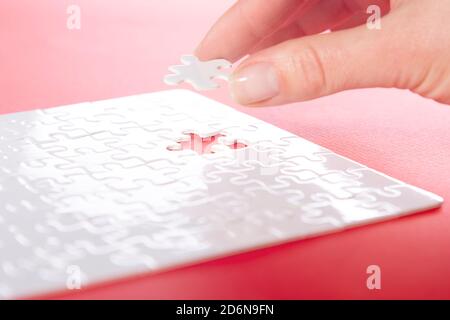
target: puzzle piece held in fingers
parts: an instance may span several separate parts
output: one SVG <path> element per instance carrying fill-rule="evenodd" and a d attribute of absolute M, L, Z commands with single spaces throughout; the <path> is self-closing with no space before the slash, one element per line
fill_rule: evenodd
<path fill-rule="evenodd" d="M 177 85 L 183 82 L 190 83 L 197 91 L 215 89 L 220 86 L 213 80 L 217 79 L 228 80 L 228 75 L 221 69 L 230 68 L 232 64 L 228 61 L 224 59 L 218 59 L 206 61 L 200 61 L 195 55 L 185 55 L 180 58 L 183 65 L 177 65 L 169 67 L 169 71 L 174 73 L 164 76 L 164 82 L 168 85 Z"/>

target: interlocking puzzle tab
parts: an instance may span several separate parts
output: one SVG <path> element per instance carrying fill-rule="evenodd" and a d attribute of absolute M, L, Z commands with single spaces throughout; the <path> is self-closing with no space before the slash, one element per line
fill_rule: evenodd
<path fill-rule="evenodd" d="M 218 59 L 206 61 L 200 61 L 195 55 L 184 55 L 180 58 L 183 65 L 177 65 L 169 67 L 169 71 L 173 72 L 173 74 L 169 74 L 164 77 L 164 82 L 169 85 L 177 85 L 183 82 L 190 83 L 197 91 L 215 89 L 220 86 L 213 80 L 217 79 L 228 80 L 228 75 L 222 70 L 225 68 L 229 68 L 233 65 L 228 61 L 224 59 Z"/>

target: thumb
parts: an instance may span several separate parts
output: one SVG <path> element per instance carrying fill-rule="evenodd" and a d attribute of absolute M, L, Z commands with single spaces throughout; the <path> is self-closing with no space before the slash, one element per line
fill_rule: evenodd
<path fill-rule="evenodd" d="M 370 87 L 408 87 L 403 75 L 405 70 L 405 58 L 396 54 L 400 50 L 402 37 L 398 37 L 389 25 L 394 26 L 390 21 L 395 17 L 391 14 L 383 18 L 381 30 L 371 30 L 364 25 L 356 28 L 290 40 L 259 52 L 251 56 L 240 65 L 233 74 L 230 80 L 230 88 L 232 96 L 238 103 L 253 106 L 275 105 L 297 101 L 302 101 L 316 98 L 348 89 Z"/>

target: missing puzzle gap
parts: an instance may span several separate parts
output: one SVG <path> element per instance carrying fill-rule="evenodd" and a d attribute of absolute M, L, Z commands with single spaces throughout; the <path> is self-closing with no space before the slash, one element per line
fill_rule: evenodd
<path fill-rule="evenodd" d="M 239 140 L 235 140 L 230 143 L 224 144 L 219 142 L 220 138 L 226 138 L 225 134 L 220 133 L 209 136 L 203 137 L 196 133 L 185 131 L 184 134 L 189 136 L 189 139 L 178 140 L 177 145 L 167 147 L 167 150 L 172 151 L 192 150 L 199 154 L 209 154 L 216 153 L 212 150 L 214 145 L 224 145 L 228 147 L 233 150 L 241 149 L 247 147 L 247 144 Z"/>

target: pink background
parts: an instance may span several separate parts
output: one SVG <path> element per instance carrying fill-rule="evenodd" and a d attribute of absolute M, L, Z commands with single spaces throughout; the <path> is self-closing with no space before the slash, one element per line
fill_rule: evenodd
<path fill-rule="evenodd" d="M 234 1 L 186 0 L 57 0 L 2 0 L 0 6 L 0 112 L 5 113 L 122 96 L 168 89 L 161 80 L 169 65 L 177 63 L 181 54 L 190 53 L 213 22 Z M 81 291 L 58 294 L 50 297 L 81 298 L 147 298 L 224 299 L 333 298 L 450 298 L 450 207 L 446 202 L 441 209 L 366 227 L 304 241 L 299 241 L 152 275 L 144 275 L 112 282 Z M 450 106 L 442 105 L 404 91 L 373 89 L 347 92 L 309 102 L 264 109 L 237 108 L 392 176 L 436 193 L 450 200 Z M 380 265 L 382 272 L 382 290 L 372 292 L 366 288 L 366 267 L 372 264 Z M 81 6 L 81 30 L 73 31 L 66 29 L 66 8 L 70 3 Z M 205 94 L 226 104 L 233 105 L 225 88 Z"/>

